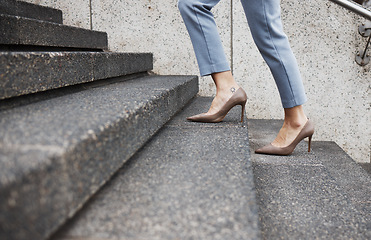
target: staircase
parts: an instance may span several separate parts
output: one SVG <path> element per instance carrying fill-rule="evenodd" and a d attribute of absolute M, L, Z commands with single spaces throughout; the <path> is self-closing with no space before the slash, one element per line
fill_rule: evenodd
<path fill-rule="evenodd" d="M 371 239 L 371 176 L 360 165 L 355 162 L 334 142 L 313 142 L 311 153 L 307 153 L 307 142 L 301 142 L 293 154 L 287 157 L 271 156 L 252 154 L 251 159 L 253 167 L 262 234 L 263 239 Z M 251 147 L 255 148 L 274 139 L 276 133 L 282 125 L 282 120 L 249 120 L 248 126 Z"/>
<path fill-rule="evenodd" d="M 371 239 L 371 176 L 332 142 L 315 142 L 311 153 L 305 152 L 305 141 L 288 157 L 256 155 L 251 150 L 272 140 L 283 122 L 274 120 L 249 120 L 239 123 L 240 108 L 234 108 L 220 124 L 193 123 L 185 120 L 187 116 L 207 110 L 212 98 L 195 97 L 198 91 L 198 79 L 194 76 L 162 76 L 149 74 L 153 67 L 153 56 L 148 53 L 113 53 L 107 51 L 107 34 L 63 25 L 61 11 L 13 0 L 2 0 L 0 4 L 0 172 L 0 239 L 10 240 L 37 239 L 43 240 L 152 239 Z"/>
<path fill-rule="evenodd" d="M 0 239 L 45 239 L 58 229 L 66 220 L 75 214 L 93 194 L 97 192 L 123 164 L 155 134 L 164 124 L 198 92 L 198 79 L 193 76 L 159 76 L 147 74 L 153 67 L 152 53 L 115 53 L 107 52 L 107 34 L 63 25 L 61 11 L 22 2 L 6 0 L 0 2 L 0 147 Z"/>
<path fill-rule="evenodd" d="M 241 108 L 234 108 L 222 123 L 216 124 L 193 123 L 185 121 L 186 116 L 198 113 L 201 109 L 207 109 L 212 99 L 208 98 L 197 97 L 170 121 L 139 151 L 126 163 L 103 189 L 96 194 L 75 218 L 58 231 L 52 240 L 93 239 L 191 239 L 219 240 L 230 239 L 260 239 L 260 233 L 258 225 L 258 210 L 255 198 L 254 182 L 249 152 L 249 146 L 246 123 L 239 123 Z"/>

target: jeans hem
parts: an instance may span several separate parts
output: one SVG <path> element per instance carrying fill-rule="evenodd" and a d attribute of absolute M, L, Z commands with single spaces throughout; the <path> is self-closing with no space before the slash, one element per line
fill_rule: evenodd
<path fill-rule="evenodd" d="M 287 101 L 282 101 L 282 104 L 283 108 L 293 108 L 293 107 L 302 105 L 307 102 L 307 97 L 305 96 L 302 97 L 298 99 L 295 99 Z"/>
<path fill-rule="evenodd" d="M 200 67 L 200 75 L 203 76 L 207 76 L 212 74 L 215 73 L 221 72 L 230 71 L 231 69 L 228 63 L 221 63 L 217 64 L 214 64 L 207 67 L 203 68 Z"/>

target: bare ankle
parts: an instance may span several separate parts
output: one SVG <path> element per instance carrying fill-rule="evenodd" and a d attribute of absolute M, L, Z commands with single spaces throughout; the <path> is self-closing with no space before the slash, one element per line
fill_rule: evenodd
<path fill-rule="evenodd" d="M 284 125 L 285 125 L 292 128 L 299 128 L 304 126 L 304 125 L 307 121 L 307 117 L 304 112 L 303 109 L 304 108 L 300 105 L 301 106 L 296 106 L 292 108 L 285 108 L 285 116 Z"/>
<path fill-rule="evenodd" d="M 224 91 L 228 91 L 232 88 L 238 89 L 237 88 L 239 87 L 234 78 L 230 70 L 225 72 L 213 73 L 212 76 L 214 82 L 216 86 L 217 90 L 222 92 Z"/>
<path fill-rule="evenodd" d="M 304 122 L 300 120 L 292 120 L 288 121 L 285 121 L 284 124 L 286 127 L 291 128 L 299 128 L 304 126 L 305 122 Z"/>

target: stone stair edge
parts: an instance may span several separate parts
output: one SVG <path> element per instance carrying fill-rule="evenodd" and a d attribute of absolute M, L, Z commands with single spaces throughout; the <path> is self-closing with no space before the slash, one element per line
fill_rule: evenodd
<path fill-rule="evenodd" d="M 27 143 L 17 143 L 13 144 L 8 142 L 0 142 L 0 152 L 8 151 L 9 152 L 16 152 L 21 149 L 26 151 L 45 152 L 54 156 L 60 156 L 71 150 L 71 145 L 67 145 L 49 144 L 45 141 L 41 144 L 36 143 L 32 141 Z M 137 113 L 138 109 L 147 109 L 147 105 L 149 104 L 149 101 L 154 101 L 163 96 L 163 93 L 167 94 L 167 92 L 172 90 L 172 88 L 168 89 L 164 88 L 158 88 L 155 90 L 156 96 L 147 95 L 148 100 L 139 102 L 136 99 L 132 101 L 136 104 L 135 108 L 126 109 L 123 115 L 118 116 L 118 118 L 132 118 Z M 189 80 L 193 80 L 197 78 L 197 76 L 189 75 L 148 75 L 144 76 L 140 76 L 135 79 L 124 80 L 133 82 L 136 81 L 147 81 L 154 78 L 188 78 Z M 79 141 L 84 141 L 88 140 L 95 135 L 96 132 L 102 131 L 101 125 L 97 126 L 86 129 L 85 134 L 81 133 L 77 133 L 76 135 L 83 136 L 77 140 Z M 6 171 L 4 169 L 0 169 L 2 179 L 1 177 L 0 182 L 6 178 L 9 179 L 15 179 L 13 174 L 14 170 Z M 9 109 L 4 111 L 0 111 L 0 116 L 3 115 L 3 117 L 14 111 L 14 109 Z M 34 170 L 35 165 L 31 164 L 25 167 L 30 170 L 29 172 Z M 117 79 L 117 81 L 109 84 L 118 84 L 122 83 L 125 84 L 121 80 Z M 102 86 L 97 86 L 91 87 L 94 88 L 101 88 L 106 86 L 104 85 Z M 45 101 L 53 101 L 55 102 L 59 100 L 53 99 L 49 99 Z M 116 121 L 114 118 L 109 121 L 112 123 Z M 9 165 L 10 168 L 17 167 L 14 165 Z M 26 106 L 20 106 L 23 108 L 28 108 L 27 104 Z M 182 87 L 182 84 L 181 84 L 175 87 Z M 85 91 L 89 91 L 90 88 L 86 88 Z M 33 105 L 37 105 L 40 103 L 32 103 Z M 75 142 L 71 144 L 74 146 L 77 144 Z M 85 94 L 83 93 L 79 92 L 76 94 Z M 11 164 L 17 164 L 12 161 Z M 27 157 L 27 153 L 23 156 Z M 47 163 L 52 165 L 52 162 Z M 54 127 L 57 128 L 58 124 Z M 189 84 L 187 81 L 185 84 Z M 29 114 L 25 114 L 26 117 Z M 3 181 L 0 185 L 3 185 Z M 169 121 L 172 119 L 170 117 Z M 43 137 L 48 137 L 44 135 Z M 21 155 L 23 155 L 22 151 Z"/>
<path fill-rule="evenodd" d="M 346 192 L 349 197 L 355 201 L 359 200 L 366 201 L 370 200 L 371 192 L 371 177 L 369 173 L 362 167 L 360 163 L 356 162 L 350 155 L 345 152 L 343 148 L 333 141 L 315 141 L 314 143 L 317 148 L 317 153 L 323 157 L 322 162 L 332 177 L 337 180 L 337 182 L 342 189 Z M 366 197 L 368 193 L 369 197 Z"/>
<path fill-rule="evenodd" d="M 153 53 L 124 53 L 102 52 L 0 52 L 0 71 L 4 73 L 0 81 L 0 100 L 32 93 L 78 84 L 115 77 L 141 72 L 146 72 L 153 69 Z"/>
<path fill-rule="evenodd" d="M 108 36 L 106 32 L 92 30 L 50 22 L 34 19 L 19 16 L 15 16 L 3 14 L 0 14 L 0 44 L 7 45 L 27 45 L 36 46 L 59 47 L 71 48 L 104 50 L 108 49 Z"/>
<path fill-rule="evenodd" d="M 0 13 L 10 15 L 25 17 L 29 18 L 34 19 L 63 24 L 63 14 L 61 10 L 53 8 L 27 2 L 15 0 L 2 0 L 0 3 Z"/>
<path fill-rule="evenodd" d="M 199 113 L 203 109 L 208 107 L 213 98 L 196 97 L 170 121 L 142 148 L 119 171 L 115 176 L 79 213 L 75 218 L 64 226 L 50 239 L 54 240 L 87 239 L 94 239 L 103 235 L 121 239 L 259 239 L 258 217 L 255 199 L 254 183 L 248 145 L 247 129 L 245 125 L 240 123 L 240 108 L 233 108 L 222 123 L 214 124 L 205 124 L 186 121 L 185 117 Z M 107 217 L 115 229 L 103 226 Z M 91 216 L 97 216 L 93 221 Z M 120 202 L 127 203 L 121 206 Z"/>
<path fill-rule="evenodd" d="M 0 178 L 2 182 L 1 207 L 3 213 L 0 217 L 2 228 L 0 232 L 0 238 L 12 236 L 12 239 L 26 239 L 32 236 L 36 239 L 44 239 L 54 231 L 82 205 L 107 179 L 167 121 L 198 92 L 198 79 L 192 76 L 149 76 L 141 78 L 144 82 L 154 80 L 155 84 L 148 82 L 150 86 L 144 91 L 150 91 L 146 100 L 133 99 L 131 104 L 139 109 L 131 112 L 126 110 L 120 118 L 112 118 L 110 126 L 104 124 L 86 131 L 86 135 L 74 143 L 74 147 L 68 147 L 64 149 L 64 154 L 62 158 L 59 147 L 54 151 L 47 148 L 35 148 L 28 151 L 21 152 L 22 157 L 27 158 L 31 154 L 43 156 L 46 158 L 37 163 L 46 170 L 40 174 L 35 174 L 35 167 L 31 162 L 28 168 L 31 172 L 27 179 L 25 186 L 18 184 L 18 188 L 14 185 L 4 193 L 4 175 Z M 122 82 L 117 84 L 116 89 L 114 85 L 108 87 L 115 91 L 114 100 L 117 96 L 117 90 L 123 90 L 125 96 L 125 90 L 118 85 L 135 85 L 136 80 L 130 83 Z M 45 205 L 38 209 L 34 205 L 37 201 L 31 201 L 34 196 L 43 199 Z M 32 188 L 32 180 L 35 180 L 42 189 Z M 80 93 L 94 99 L 93 93 Z M 137 141 L 136 143 L 126 143 L 122 139 Z M 93 168 L 100 173 L 91 175 Z M 162 88 L 170 82 L 171 87 Z M 33 224 L 31 232 L 26 231 Z M 130 93 L 130 89 L 126 89 L 126 95 Z M 151 119 L 151 124 L 148 124 L 146 119 Z M 68 178 L 74 181 L 67 184 Z M 90 91 L 97 92 L 100 87 Z M 145 88 L 144 84 L 136 89 Z M 129 119 L 129 121 L 123 120 L 123 116 Z M 0 145 L 0 149 L 4 150 L 4 145 Z M 12 209 L 12 214 L 5 211 Z M 52 216 L 48 216 L 47 211 L 50 211 Z M 16 142 L 15 146 L 22 146 Z M 159 88 L 153 89 L 157 84 Z M 107 164 L 102 163 L 103 158 Z M 105 147 L 111 148 L 110 152 Z M 29 214 L 24 214 L 27 209 Z M 130 99 L 128 96 L 122 99 Z M 104 132 L 100 134 L 98 129 Z M 22 219 L 16 218 L 22 215 Z M 170 105 L 169 101 L 175 103 Z M 123 150 L 122 146 L 128 148 Z M 34 214 L 41 214 L 35 217 Z M 5 156 L 0 152 L 0 156 Z M 44 233 L 43 228 L 47 228 Z M 155 94 L 152 98 L 151 93 Z M 68 173 L 71 168 L 72 172 Z"/>
<path fill-rule="evenodd" d="M 336 141 L 326 140 L 314 140 L 313 143 L 316 147 L 316 154 L 323 156 L 328 155 L 322 162 L 326 168 L 329 168 L 329 172 L 331 172 L 331 174 L 335 174 L 335 169 L 342 170 L 343 174 L 348 175 L 347 179 L 352 178 L 358 177 L 361 175 L 368 179 L 368 182 L 371 182 L 371 176 L 367 170 L 361 165 L 365 164 L 367 165 L 371 163 L 363 162 L 358 162 L 353 159 Z M 261 118 L 252 119 L 252 118 L 248 120 L 249 124 L 255 124 L 259 122 L 265 124 L 277 125 L 282 125 L 284 119 L 259 119 Z M 337 174 L 336 179 L 344 175 Z M 251 137 L 251 132 L 249 132 L 249 137 Z M 250 126 L 254 128 L 256 126 Z M 331 154 L 327 153 L 331 151 Z M 346 171 L 350 169 L 352 171 Z M 307 141 L 306 139 L 303 141 Z M 273 133 L 272 138 L 273 140 Z"/>
<path fill-rule="evenodd" d="M 368 239 L 371 234 L 369 213 L 371 209 L 370 201 L 371 193 L 371 179 L 367 172 L 334 141 L 313 141 L 311 153 L 307 153 L 307 146 L 306 142 L 301 142 L 293 154 L 288 157 L 251 154 L 254 166 L 254 171 L 261 214 L 263 238 L 269 239 L 273 237 L 285 239 L 310 238 L 357 239 Z M 248 119 L 250 144 L 254 146 L 260 146 L 269 139 L 274 139 L 284 120 L 258 119 Z M 291 216 L 283 219 L 279 216 Z M 307 221 L 302 221 L 304 215 Z"/>

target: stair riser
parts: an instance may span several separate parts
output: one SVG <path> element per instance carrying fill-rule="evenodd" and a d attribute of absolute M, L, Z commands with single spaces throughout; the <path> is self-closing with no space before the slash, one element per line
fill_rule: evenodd
<path fill-rule="evenodd" d="M 134 110 L 125 111 L 125 103 L 122 108 L 123 111 L 116 120 L 92 129 L 77 139 L 69 140 L 69 146 L 62 153 L 54 152 L 47 154 L 43 150 L 39 155 L 48 157 L 49 164 L 41 169 L 37 168 L 16 181 L 9 183 L 7 187 L 1 190 L 0 199 L 0 204 L 2 212 L 0 225 L 5 227 L 0 231 L 0 239 L 45 239 L 80 208 L 84 202 L 96 192 L 150 137 L 198 92 L 198 82 L 196 77 L 169 91 L 165 89 L 153 89 L 154 95 L 149 102 L 139 95 L 135 89 L 123 99 L 133 99 L 131 104 L 138 105 Z M 116 89 L 116 94 L 125 90 Z M 28 151 L 20 153 L 25 155 Z"/>
<path fill-rule="evenodd" d="M 42 46 L 27 45 L 13 44 L 14 45 L 6 44 L 0 44 L 0 52 L 104 52 L 104 50 L 95 49 L 81 48 L 74 48 L 62 47 Z"/>
<path fill-rule="evenodd" d="M 4 14 L 24 17 L 29 18 L 56 23 L 63 24 L 62 11 L 60 10 L 38 5 L 20 1 L 10 0 L 0 0 L 0 14 Z"/>
<path fill-rule="evenodd" d="M 4 99 L 27 94 L 58 88 L 71 85 L 83 83 L 135 73 L 148 71 L 153 69 L 152 54 L 102 53 L 79 53 L 75 52 L 69 53 L 67 52 L 44 53 L 12 53 L 4 52 L 0 54 L 0 99 Z"/>
<path fill-rule="evenodd" d="M 15 44 L 40 46 L 63 47 L 76 48 L 99 49 L 108 49 L 108 44 L 107 33 L 103 32 L 93 31 L 59 24 L 25 18 L 1 14 L 0 15 L 0 44 L 9 44 L 13 45 Z"/>
<path fill-rule="evenodd" d="M 123 239 L 127 240 L 148 239 L 187 239 L 218 240 L 241 239 L 247 240 L 260 239 L 257 208 L 255 200 L 254 182 L 249 154 L 249 147 L 246 127 L 238 121 L 240 116 L 240 108 L 232 108 L 222 123 L 215 124 L 188 122 L 185 117 L 194 115 L 209 107 L 212 98 L 196 98 L 169 122 L 128 161 L 101 191 L 94 196 L 76 216 L 50 239 L 55 240 L 90 239 L 100 239 L 103 235 L 108 239 Z"/>
<path fill-rule="evenodd" d="M 72 200 L 72 195 L 69 191 L 71 183 L 66 172 L 66 164 L 61 156 L 53 151 L 43 150 L 27 150 L 17 149 L 13 154 L 13 161 L 20 161 L 22 158 L 27 159 L 31 162 L 38 159 L 47 159 L 49 165 L 43 166 L 39 164 L 35 163 L 35 168 L 25 175 L 22 173 L 18 173 L 20 179 L 9 179 L 9 185 L 2 182 L 0 198 L 0 223 L 2 227 L 0 229 L 0 239 L 45 239 L 47 231 L 53 231 L 68 214 L 68 202 Z M 9 153 L 5 146 L 0 148 L 1 153 L 8 153 L 5 157 L 9 158 Z"/>

